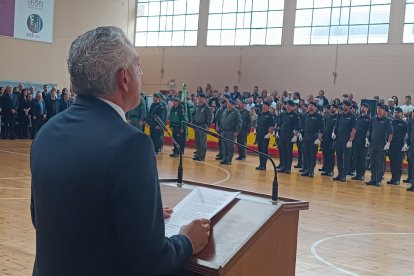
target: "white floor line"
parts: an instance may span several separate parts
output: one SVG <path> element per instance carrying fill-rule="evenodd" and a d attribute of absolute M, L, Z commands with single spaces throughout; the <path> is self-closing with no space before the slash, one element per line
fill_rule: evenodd
<path fill-rule="evenodd" d="M 6 150 L 0 150 L 0 152 L 10 153 L 19 155 L 30 156 L 30 154 L 22 153 L 15 152 Z"/>
<path fill-rule="evenodd" d="M 0 189 L 16 190 L 30 190 L 30 188 L 20 188 L 6 187 L 0 187 Z"/>
<path fill-rule="evenodd" d="M 352 237 L 354 236 L 358 236 L 379 235 L 414 235 L 414 233 L 355 233 L 353 234 L 347 234 L 341 235 L 325 238 L 315 242 L 311 247 L 311 251 L 314 256 L 320 261 L 326 265 L 327 265 L 345 274 L 354 276 L 358 276 L 359 274 L 346 270 L 335 265 L 323 259 L 317 252 L 317 247 L 321 244 L 327 241 L 335 239 Z"/>
<path fill-rule="evenodd" d="M 30 198 L 1 198 L 0 196 L 0 200 L 30 200 Z"/>
<path fill-rule="evenodd" d="M 0 177 L 0 180 L 8 180 L 23 179 L 29 179 L 32 177 L 30 176 L 23 176 L 19 177 Z"/>

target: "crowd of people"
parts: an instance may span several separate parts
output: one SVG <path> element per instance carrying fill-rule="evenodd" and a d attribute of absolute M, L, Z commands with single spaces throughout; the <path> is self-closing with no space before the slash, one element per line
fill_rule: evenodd
<path fill-rule="evenodd" d="M 348 177 L 360 181 L 364 180 L 367 168 L 371 169 L 371 178 L 364 183 L 368 185 L 380 186 L 384 176 L 387 155 L 390 161 L 391 177 L 386 184 L 399 185 L 401 180 L 404 156 L 409 160 L 408 177 L 404 182 L 413 183 L 414 135 L 413 107 L 410 96 L 406 96 L 403 104 L 399 104 L 398 97 L 394 96 L 386 100 L 377 96 L 372 99 L 375 103 L 374 107 L 366 102 L 359 104 L 355 101 L 352 94 L 343 94 L 341 99 L 329 100 L 325 95 L 324 91 L 320 90 L 317 96 L 310 95 L 304 100 L 299 92 L 284 92 L 280 94 L 276 91 L 269 93 L 264 89 L 260 94 L 257 86 L 253 86 L 253 91 L 240 93 L 235 85 L 232 92 L 227 85 L 222 92 L 215 90 L 208 84 L 204 91 L 201 86 L 187 100 L 182 98 L 179 91 L 172 90 L 166 93 L 155 92 L 153 104 L 147 109 L 144 102 L 130 113 L 131 123 L 141 128 L 147 123 L 150 127 L 150 133 L 157 154 L 162 149 L 164 133 L 155 120 L 155 114 L 165 122 L 169 119 L 174 138 L 178 141 L 183 153 L 186 142 L 186 130 L 181 121 L 190 121 L 197 126 L 207 129 L 212 125 L 221 136 L 246 146 L 248 133 L 254 128 L 255 140 L 259 151 L 268 154 L 270 138 L 275 136 L 280 158 L 279 173 L 290 174 L 292 169 L 293 147 L 296 143 L 298 151 L 298 162 L 295 166 L 304 177 L 314 177 L 317 155 L 318 151 L 322 151 L 323 159 L 323 167 L 319 170 L 322 176 L 333 177 L 334 181 L 346 182 Z M 222 165 L 231 165 L 236 147 L 232 143 L 219 140 L 219 152 L 216 157 Z M 195 146 L 194 161 L 204 161 L 207 148 L 206 134 L 200 131 L 195 131 Z M 246 160 L 246 152 L 243 147 L 239 147 L 237 160 Z M 266 170 L 267 159 L 260 156 L 258 170 Z M 174 146 L 171 157 L 178 157 L 178 148 Z M 338 173 L 334 176 L 335 163 Z M 414 185 L 407 189 L 413 191 Z M 376 109 L 370 112 L 371 107 Z"/>
<path fill-rule="evenodd" d="M 34 138 L 36 134 L 45 123 L 58 113 L 63 111 L 72 105 L 76 95 L 70 93 L 65 87 L 61 91 L 54 87 L 50 90 L 48 85 L 43 85 L 43 91 L 36 92 L 33 86 L 25 88 L 23 84 L 19 84 L 18 87 L 13 88 L 10 84 L 5 87 L 0 87 L 0 120 L 2 139 L 13 139 L 17 138 L 22 139 Z"/>
<path fill-rule="evenodd" d="M 164 142 L 164 131 L 155 120 L 156 115 L 165 123 L 169 121 L 174 139 L 178 142 L 180 149 L 175 144 L 170 157 L 179 157 L 179 149 L 183 154 L 187 140 L 187 130 L 182 121 L 191 122 L 197 126 L 206 129 L 212 126 L 223 137 L 246 146 L 249 133 L 254 129 L 255 141 L 260 152 L 268 154 L 270 138 L 274 136 L 279 151 L 280 163 L 278 167 L 279 173 L 290 174 L 292 169 L 293 149 L 295 143 L 298 151 L 298 163 L 293 167 L 299 169 L 301 176 L 314 177 L 318 150 L 323 152 L 323 166 L 320 170 L 322 176 L 332 177 L 336 181 L 347 182 L 347 176 L 351 176 L 353 180 L 364 180 L 367 168 L 371 169 L 371 178 L 365 184 L 379 186 L 384 178 L 386 155 L 389 159 L 392 178 L 386 183 L 397 185 L 401 182 L 404 155 L 408 161 L 408 177 L 404 182 L 413 184 L 414 136 L 413 106 L 410 96 L 406 96 L 403 104 L 399 104 L 399 100 L 395 95 L 386 100 L 376 96 L 376 109 L 374 113 L 369 110 L 373 107 L 366 103 L 358 104 L 354 99 L 352 94 L 343 94 L 341 99 L 329 100 L 325 95 L 324 90 L 320 90 L 317 96 L 309 95 L 304 100 L 299 92 L 268 92 L 264 90 L 259 93 L 259 86 L 254 86 L 252 92 L 239 92 L 238 86 L 234 86 L 232 92 L 227 85 L 222 92 L 213 89 L 209 83 L 204 90 L 200 85 L 194 93 L 184 100 L 180 91 L 172 90 L 165 93 L 158 92 L 154 94 L 152 103 L 149 107 L 143 92 L 141 104 L 126 114 L 131 124 L 143 130 L 148 125 L 156 154 L 162 150 Z M 12 86 L 0 87 L 0 114 L 2 139 L 22 139 L 33 138 L 44 123 L 73 104 L 76 97 L 65 88 L 61 91 L 54 87 L 49 91 L 49 85 L 43 85 L 43 91 L 35 92 L 33 86 L 26 88 L 21 84 L 13 89 Z M 219 140 L 219 151 L 216 158 L 222 165 L 231 165 L 234 157 L 235 147 L 233 143 Z M 207 138 L 205 132 L 195 131 L 195 144 L 194 161 L 204 161 L 207 149 Z M 246 159 L 246 149 L 238 146 L 238 156 L 234 159 L 242 161 Z M 260 156 L 258 170 L 266 170 L 267 159 Z M 334 178 L 335 163 L 338 173 Z M 414 191 L 414 184 L 407 190 Z"/>

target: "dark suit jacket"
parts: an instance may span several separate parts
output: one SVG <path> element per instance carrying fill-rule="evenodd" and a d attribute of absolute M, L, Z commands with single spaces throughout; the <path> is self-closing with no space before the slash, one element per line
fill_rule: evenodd
<path fill-rule="evenodd" d="M 59 112 L 61 112 L 65 110 L 70 107 L 73 103 L 72 100 L 68 100 L 66 103 L 63 98 L 59 100 Z"/>
<path fill-rule="evenodd" d="M 17 113 L 17 111 L 19 104 L 18 100 L 18 96 L 16 94 L 12 93 L 9 95 L 8 93 L 4 93 L 2 97 L 2 101 L 1 102 L 2 106 L 2 111 L 4 114 L 8 114 L 12 112 L 10 111 L 13 109 L 15 109 Z"/>
<path fill-rule="evenodd" d="M 40 106 L 40 102 L 35 99 L 35 100 L 32 101 L 32 105 L 31 110 L 30 112 L 32 116 L 40 117 L 44 115 L 45 114 L 47 114 L 47 109 L 46 104 L 42 99 L 43 105 L 43 113 Z"/>
<path fill-rule="evenodd" d="M 32 195 L 32 218 L 36 231 L 36 258 L 33 275 L 45 276 L 50 275 L 88 275 L 153 275 L 170 273 L 182 267 L 192 254 L 192 245 L 187 237 L 180 235 L 166 238 L 154 148 L 150 138 L 139 130 L 127 124 L 109 105 L 94 97 L 80 96 L 71 108 L 54 116 L 37 134 L 31 149 Z"/>

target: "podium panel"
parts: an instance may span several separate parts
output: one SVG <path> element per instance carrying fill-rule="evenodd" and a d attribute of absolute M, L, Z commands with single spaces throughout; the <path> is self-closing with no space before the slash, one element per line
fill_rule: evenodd
<path fill-rule="evenodd" d="M 310 203 L 291 199 L 282 199 L 274 205 L 270 200 L 270 196 L 243 191 L 236 199 L 212 219 L 212 229 L 207 247 L 201 252 L 193 257 L 185 266 L 185 270 L 191 275 L 224 275 L 229 276 L 274 275 L 295 275 L 299 211 L 308 209 Z M 164 183 L 161 187 L 163 205 L 173 207 L 189 193 L 193 187 L 200 186 L 217 189 L 237 191 L 233 189 L 211 186 L 207 184 L 191 182 L 181 188 L 176 187 L 171 184 L 175 181 L 159 180 Z"/>

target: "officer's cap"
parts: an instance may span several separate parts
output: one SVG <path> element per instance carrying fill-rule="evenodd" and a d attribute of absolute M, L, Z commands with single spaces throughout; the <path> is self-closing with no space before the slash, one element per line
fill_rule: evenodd
<path fill-rule="evenodd" d="M 268 101 L 264 101 L 263 104 L 269 106 L 270 108 L 271 104 L 269 101 Z"/>
<path fill-rule="evenodd" d="M 155 92 L 157 93 L 154 93 L 153 97 L 160 98 L 161 98 L 161 94 L 159 92 Z"/>
<path fill-rule="evenodd" d="M 232 103 L 230 104 L 234 105 L 236 104 L 236 101 L 232 99 L 230 99 L 229 98 L 228 103 Z"/>
<path fill-rule="evenodd" d="M 312 101 L 307 104 L 309 105 L 314 105 L 312 106 L 317 107 L 317 104 L 314 102 Z"/>
<path fill-rule="evenodd" d="M 293 100 L 287 100 L 286 103 L 287 104 L 291 106 L 295 106 L 295 104 Z"/>
<path fill-rule="evenodd" d="M 173 97 L 173 99 L 172 100 L 176 102 L 180 102 L 180 98 L 178 97 Z"/>
<path fill-rule="evenodd" d="M 356 104 L 352 104 L 351 109 L 358 109 L 358 106 Z"/>
<path fill-rule="evenodd" d="M 304 103 L 303 105 L 302 103 L 302 106 L 308 108 L 308 104 Z"/>
<path fill-rule="evenodd" d="M 403 112 L 402 108 L 398 107 L 396 107 L 395 110 L 395 112 Z"/>
<path fill-rule="evenodd" d="M 377 106 L 377 108 L 380 108 L 385 110 L 385 108 L 384 104 L 380 103 L 378 103 Z"/>
<path fill-rule="evenodd" d="M 338 109 L 338 105 L 336 104 L 331 104 L 330 108 L 334 108 Z"/>
<path fill-rule="evenodd" d="M 361 103 L 361 107 L 364 106 L 368 108 L 369 110 L 370 108 L 370 106 L 366 103 Z"/>
<path fill-rule="evenodd" d="M 199 96 L 197 97 L 202 98 L 206 98 L 206 95 L 203 93 L 201 93 L 197 95 Z"/>
<path fill-rule="evenodd" d="M 343 104 L 350 107 L 352 105 L 351 101 L 347 100 L 345 100 L 344 99 Z"/>

